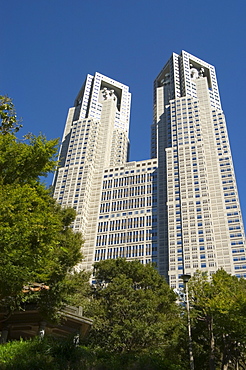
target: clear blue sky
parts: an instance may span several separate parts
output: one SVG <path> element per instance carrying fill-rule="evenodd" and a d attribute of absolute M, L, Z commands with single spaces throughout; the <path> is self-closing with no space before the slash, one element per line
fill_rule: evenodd
<path fill-rule="evenodd" d="M 183 49 L 215 66 L 217 74 L 223 108 L 226 115 L 229 134 L 243 213 L 246 220 L 246 167 L 245 163 L 246 155 L 246 120 L 245 116 L 246 96 L 246 75 L 245 71 L 246 51 L 245 43 L 246 29 L 246 0 L 208 0 L 204 2 L 195 0 L 120 0 L 8 0 L 1 4 L 1 23 L 0 94 L 6 94 L 14 100 L 18 116 L 23 118 L 23 135 L 27 132 L 46 134 L 48 138 L 61 137 L 67 112 L 83 82 L 87 73 L 93 74 L 97 71 L 130 86 L 132 97 L 131 130 L 130 135 L 131 145 L 130 160 L 148 159 L 150 155 L 150 126 L 152 122 L 152 99 L 153 81 L 156 76 L 173 51 L 179 53 Z"/>

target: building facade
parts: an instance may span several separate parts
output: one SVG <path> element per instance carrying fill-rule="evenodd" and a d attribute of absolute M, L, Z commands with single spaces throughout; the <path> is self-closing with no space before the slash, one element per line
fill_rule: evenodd
<path fill-rule="evenodd" d="M 244 231 L 225 119 L 221 106 L 215 71 L 214 67 L 184 51 L 180 55 L 173 53 L 171 57 L 157 77 L 154 83 L 154 118 L 151 137 L 151 159 L 137 162 L 128 162 L 128 138 L 130 107 L 130 95 L 128 87 L 97 73 L 93 76 L 88 75 L 84 84 L 75 101 L 74 107 L 69 110 L 60 152 L 60 166 L 54 178 L 54 196 L 62 206 L 73 206 L 77 211 L 77 217 L 73 226 L 75 231 L 82 231 L 85 241 L 83 252 L 85 258 L 80 268 L 91 269 L 93 263 L 102 259 L 125 257 L 130 260 L 138 259 L 143 263 L 155 262 L 160 273 L 165 276 L 171 287 L 178 288 L 182 283 L 179 276 L 185 273 L 193 274 L 197 269 L 212 273 L 222 266 L 228 273 L 246 277 L 246 259 Z"/>
<path fill-rule="evenodd" d="M 80 268 L 91 269 L 95 259 L 95 251 L 96 235 L 104 169 L 111 166 L 125 165 L 128 159 L 128 153 L 129 141 L 128 136 L 130 112 L 130 101 L 131 97 L 128 87 L 96 72 L 95 76 L 88 75 L 85 82 L 76 99 L 73 107 L 69 109 L 59 156 L 60 165 L 54 179 L 54 196 L 63 207 L 69 206 L 75 208 L 77 212 L 77 216 L 73 226 L 74 230 L 82 232 L 85 241 L 83 251 L 85 258 Z"/>

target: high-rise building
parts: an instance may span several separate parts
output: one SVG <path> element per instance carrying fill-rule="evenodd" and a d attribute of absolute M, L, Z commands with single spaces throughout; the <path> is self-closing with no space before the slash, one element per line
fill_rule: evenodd
<path fill-rule="evenodd" d="M 86 80 L 76 99 L 73 107 L 69 109 L 68 115 L 64 131 L 59 157 L 60 165 L 55 177 L 54 186 L 54 196 L 62 206 L 70 206 L 76 209 L 77 216 L 73 226 L 75 231 L 82 231 L 85 240 L 83 251 L 85 258 L 81 267 L 89 270 L 94 262 L 96 234 L 104 169 L 110 166 L 114 167 L 123 165 L 127 162 L 129 141 L 128 137 L 130 112 L 130 95 L 128 87 L 96 72 L 95 76 L 88 75 Z"/>
<path fill-rule="evenodd" d="M 154 83 L 154 122 L 152 126 L 152 157 L 158 157 L 158 254 L 159 269 L 168 279 L 172 287 L 176 287 L 180 284 L 179 277 L 183 272 L 192 274 L 198 269 L 212 273 L 221 266 L 229 273 L 246 277 L 246 266 L 245 239 L 239 201 L 225 119 L 221 106 L 215 71 L 213 66 L 184 51 L 179 55 L 173 54 L 157 77 Z"/>
<path fill-rule="evenodd" d="M 128 162 L 128 136 L 130 105 L 130 94 L 126 86 L 97 73 L 94 77 L 89 75 L 75 101 L 74 107 L 69 110 L 60 153 L 60 166 L 54 180 L 54 196 L 62 206 L 73 206 L 78 214 L 73 226 L 75 231 L 81 231 L 85 239 L 83 268 L 90 269 L 93 263 L 102 259 L 125 257 L 129 259 L 139 259 L 143 263 L 155 262 L 160 273 L 164 275 L 174 289 L 182 284 L 180 277 L 183 273 L 193 274 L 197 269 L 211 273 L 222 267 L 230 274 L 246 277 L 246 259 L 244 231 L 225 119 L 221 106 L 215 71 L 214 67 L 184 51 L 180 55 L 173 53 L 171 57 L 157 77 L 154 83 L 154 121 L 152 125 L 151 148 L 152 159 L 136 162 Z"/>

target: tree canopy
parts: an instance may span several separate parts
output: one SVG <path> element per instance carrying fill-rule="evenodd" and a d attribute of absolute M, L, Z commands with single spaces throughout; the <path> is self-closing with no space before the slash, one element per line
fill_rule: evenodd
<path fill-rule="evenodd" d="M 17 118 L 14 105 L 12 101 L 9 97 L 1 95 L 0 96 L 0 118 L 1 122 L 0 129 L 1 134 L 4 134 L 12 132 L 14 133 L 19 131 L 19 129 L 23 126 L 18 122 Z"/>
<path fill-rule="evenodd" d="M 218 270 L 211 278 L 206 274 L 199 272 L 196 273 L 190 282 L 190 288 L 192 324 L 193 329 L 192 336 L 194 342 L 195 354 L 195 364 L 200 368 L 204 367 L 214 370 L 220 367 L 221 369 L 236 368 L 246 368 L 246 290 L 246 281 L 238 278 L 227 273 L 223 270 Z"/>
<path fill-rule="evenodd" d="M 15 135 L 16 127 L 16 118 L 13 114 L 13 107 L 11 101 L 9 109 L 1 98 L 0 153 L 0 258 L 1 262 L 0 269 L 0 306 L 9 309 L 15 309 L 21 302 L 34 298 L 35 293 L 25 293 L 23 287 L 35 283 L 43 283 L 51 289 L 37 293 L 35 299 L 42 303 L 43 307 L 55 309 L 56 305 L 60 299 L 61 285 L 67 274 L 81 259 L 82 236 L 78 233 L 74 233 L 70 227 L 76 213 L 73 209 L 62 209 L 52 197 L 50 193 L 41 182 L 40 176 L 44 176 L 55 169 L 56 164 L 57 140 L 47 140 L 43 135 L 35 136 L 30 134 L 19 140 Z"/>
<path fill-rule="evenodd" d="M 133 261 L 129 262 L 124 259 L 118 259 L 114 260 L 105 260 L 95 264 L 94 277 L 94 283 L 92 289 L 92 297 L 93 297 L 90 314 L 94 316 L 94 325 L 88 341 L 94 345 L 98 344 L 107 351 L 122 353 L 128 352 L 155 351 L 159 349 L 162 353 L 166 352 L 177 344 L 177 333 L 180 327 L 180 316 L 178 308 L 175 302 L 177 297 L 152 265 L 144 265 L 137 261 Z"/>

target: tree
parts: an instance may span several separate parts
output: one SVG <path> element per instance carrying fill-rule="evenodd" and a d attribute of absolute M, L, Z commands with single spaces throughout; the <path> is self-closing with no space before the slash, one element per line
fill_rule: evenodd
<path fill-rule="evenodd" d="M 52 197 L 50 193 L 41 182 L 40 176 L 44 176 L 55 169 L 56 164 L 57 140 L 48 140 L 43 136 L 28 135 L 22 140 L 17 139 L 14 133 L 16 118 L 13 114 L 13 107 L 11 101 L 9 109 L 1 99 L 0 116 L 1 120 L 0 131 L 0 261 L 0 307 L 11 310 L 16 308 L 25 301 L 33 300 L 49 312 L 55 312 L 62 300 L 62 295 L 66 287 L 65 281 L 67 275 L 82 258 L 81 252 L 82 238 L 79 233 L 74 233 L 70 227 L 77 213 L 72 209 L 62 209 Z M 48 287 L 35 293 L 29 287 L 33 283 Z"/>
<path fill-rule="evenodd" d="M 152 265 L 144 265 L 137 261 L 133 261 L 129 262 L 124 259 L 117 259 L 115 260 L 105 260 L 95 264 L 94 275 L 94 283 L 92 289 L 92 298 L 91 310 L 86 314 L 91 314 L 94 318 L 94 325 L 89 337 L 89 344 L 101 346 L 104 350 L 116 353 L 125 353 L 146 351 L 150 353 L 158 351 L 172 358 L 172 364 L 178 363 L 179 357 L 175 351 L 176 345 L 181 323 L 180 313 L 178 307 L 175 302 L 177 297 Z"/>
<path fill-rule="evenodd" d="M 3 134 L 11 132 L 18 132 L 19 130 L 22 126 L 18 121 L 17 119 L 14 105 L 11 99 L 6 96 L 4 96 L 0 95 L 0 117 L 1 121 L 0 130 L 1 134 Z"/>
<path fill-rule="evenodd" d="M 191 311 L 193 319 L 193 339 L 195 346 L 195 364 L 200 368 L 209 369 L 217 369 L 219 365 L 222 370 L 238 368 L 235 366 L 241 366 L 242 369 L 246 368 L 245 356 L 246 338 L 246 281 L 226 273 L 224 270 L 218 270 L 210 279 L 207 274 L 199 272 L 190 280 L 190 292 L 192 299 L 191 303 L 192 307 Z"/>

